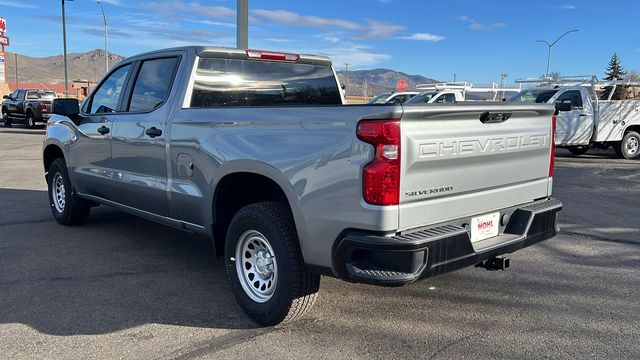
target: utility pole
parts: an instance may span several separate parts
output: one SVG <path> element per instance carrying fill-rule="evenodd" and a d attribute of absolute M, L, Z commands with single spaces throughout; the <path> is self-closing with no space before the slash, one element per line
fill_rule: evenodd
<path fill-rule="evenodd" d="M 65 89 L 65 97 L 68 97 L 68 78 L 67 57 L 66 34 L 65 8 L 65 0 L 61 0 L 62 6 L 62 14 L 63 36 L 63 45 L 64 55 L 63 53 L 64 59 L 64 69 Z M 70 1 L 74 1 L 72 0 L 67 0 Z"/>
<path fill-rule="evenodd" d="M 545 43 L 548 47 L 548 53 L 547 66 L 546 71 L 545 78 L 549 78 L 550 63 L 551 51 L 554 45 L 562 38 L 566 35 L 570 33 L 579 31 L 578 29 L 575 29 L 567 31 L 566 32 L 559 36 L 556 40 L 551 43 L 550 43 L 545 40 L 539 40 L 535 41 L 538 42 Z"/>
<path fill-rule="evenodd" d="M 248 49 L 248 0 L 237 0 L 237 48 L 242 49 Z"/>
<path fill-rule="evenodd" d="M 15 65 L 15 75 L 16 85 L 16 89 L 19 88 L 18 71 L 18 58 L 17 53 L 14 53 Z"/>
<path fill-rule="evenodd" d="M 453 81 L 455 84 L 457 76 L 459 74 L 454 73 L 453 76 Z"/>
<path fill-rule="evenodd" d="M 105 74 L 109 72 L 109 61 L 108 40 L 108 19 L 105 14 L 102 2 L 102 0 L 96 0 L 99 5 L 101 9 L 102 14 L 104 23 L 105 41 L 105 50 L 106 66 L 106 70 Z"/>
<path fill-rule="evenodd" d="M 345 87 L 349 85 L 349 78 L 348 67 L 352 64 L 348 63 L 344 63 L 345 67 Z"/>

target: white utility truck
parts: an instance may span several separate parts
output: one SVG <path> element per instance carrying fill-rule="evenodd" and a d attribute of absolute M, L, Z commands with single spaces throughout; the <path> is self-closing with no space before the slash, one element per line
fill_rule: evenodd
<path fill-rule="evenodd" d="M 620 158 L 635 159 L 640 158 L 640 99 L 616 100 L 612 99 L 617 87 L 622 86 L 629 88 L 640 86 L 640 82 L 620 81 L 600 81 L 594 76 L 571 76 L 561 78 L 557 80 L 541 79 L 520 79 L 516 83 L 538 83 L 538 86 L 524 90 L 509 100 L 515 102 L 538 103 L 554 103 L 558 111 L 555 143 L 557 147 L 566 148 L 576 155 L 584 154 L 592 147 L 606 148 L 612 146 Z M 609 95 L 603 99 L 603 92 L 609 88 Z"/>
<path fill-rule="evenodd" d="M 519 87 L 515 88 L 503 88 L 494 83 L 489 87 L 476 87 L 472 84 L 467 82 L 447 82 L 443 83 L 418 84 L 415 89 L 422 92 L 406 102 L 409 103 L 417 104 L 438 103 L 452 103 L 477 100 L 497 101 L 508 96 L 513 96 L 513 93 L 519 93 L 521 89 Z"/>

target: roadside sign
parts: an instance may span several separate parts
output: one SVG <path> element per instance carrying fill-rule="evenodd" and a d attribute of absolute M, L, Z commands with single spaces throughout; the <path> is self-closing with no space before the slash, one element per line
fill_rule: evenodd
<path fill-rule="evenodd" d="M 10 45 L 9 41 L 9 37 L 2 35 L 0 35 L 0 45 L 8 46 Z"/>
<path fill-rule="evenodd" d="M 2 17 L 0 17 L 0 32 L 6 32 L 6 20 Z"/>
<path fill-rule="evenodd" d="M 401 92 L 406 91 L 409 87 L 409 85 L 407 81 L 403 79 L 400 79 L 396 84 L 396 89 Z"/>

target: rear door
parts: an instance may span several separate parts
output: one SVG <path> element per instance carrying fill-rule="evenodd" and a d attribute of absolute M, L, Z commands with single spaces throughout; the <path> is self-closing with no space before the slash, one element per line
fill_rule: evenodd
<path fill-rule="evenodd" d="M 580 89 L 572 89 L 564 91 L 560 91 L 550 101 L 554 103 L 571 103 L 571 110 L 560 112 L 557 116 L 557 124 L 555 140 L 556 145 L 588 145 L 593 134 L 594 118 L 594 110 L 591 103 L 588 98 L 588 93 Z"/>
<path fill-rule="evenodd" d="M 401 146 L 402 169 L 400 189 L 401 193 L 399 215 L 399 223 L 402 230 L 484 213 L 524 203 L 547 196 L 549 189 L 549 167 L 551 152 L 551 121 L 554 110 L 550 105 L 479 105 L 471 103 L 452 105 L 405 106 L 401 122 L 402 139 Z"/>
<path fill-rule="evenodd" d="M 129 89 L 126 92 L 122 107 L 113 125 L 111 148 L 113 172 L 113 181 L 109 189 L 108 199 L 136 209 L 163 216 L 168 216 L 167 197 L 167 173 L 166 150 L 167 121 L 171 108 L 167 102 L 177 68 L 180 62 L 180 55 L 170 56 L 164 55 L 160 58 L 143 58 L 136 64 Z"/>

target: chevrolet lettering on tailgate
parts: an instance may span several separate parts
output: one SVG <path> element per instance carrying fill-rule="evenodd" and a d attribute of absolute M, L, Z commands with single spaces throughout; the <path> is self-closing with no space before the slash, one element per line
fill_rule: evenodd
<path fill-rule="evenodd" d="M 515 151 L 525 149 L 546 148 L 548 145 L 549 134 L 536 134 L 532 135 L 527 135 L 500 137 L 495 137 L 480 139 L 453 140 L 441 140 L 420 144 L 420 157 L 424 158 L 435 157 L 449 157 L 478 154 Z"/>

